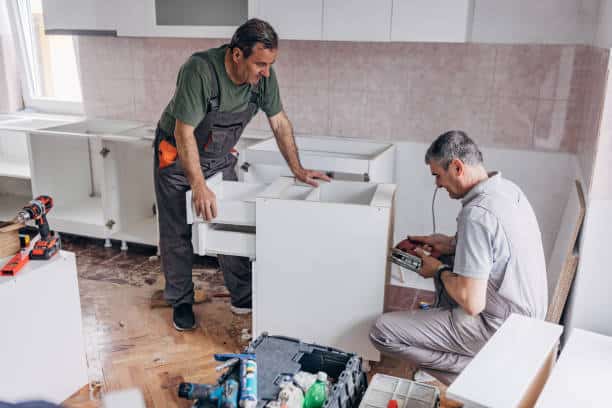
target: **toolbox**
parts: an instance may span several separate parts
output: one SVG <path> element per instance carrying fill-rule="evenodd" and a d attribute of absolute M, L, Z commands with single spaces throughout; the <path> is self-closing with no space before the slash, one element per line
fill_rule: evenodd
<path fill-rule="evenodd" d="M 276 400 L 280 391 L 280 384 L 283 377 L 295 375 L 299 371 L 304 371 L 315 374 L 320 371 L 325 372 L 333 385 L 323 408 L 357 408 L 367 387 L 367 378 L 362 366 L 362 359 L 354 353 L 348 353 L 329 347 L 306 343 L 293 338 L 278 336 L 270 336 L 265 333 L 256 338 L 247 348 L 245 352 L 256 354 L 258 370 L 258 408 L 264 407 L 269 401 Z"/>

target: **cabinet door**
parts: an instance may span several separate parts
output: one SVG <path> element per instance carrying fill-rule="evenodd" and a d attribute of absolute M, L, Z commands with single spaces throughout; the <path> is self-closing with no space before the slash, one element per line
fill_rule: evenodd
<path fill-rule="evenodd" d="M 45 0 L 43 3 L 43 11 L 45 30 L 48 33 L 76 32 L 101 31 L 113 32 L 117 29 L 116 18 L 119 8 L 119 4 L 118 0 Z"/>
<path fill-rule="evenodd" d="M 164 37 L 196 37 L 219 38 L 231 38 L 237 27 L 245 21 L 249 15 L 254 14 L 256 0 L 235 0 L 220 2 L 213 0 L 200 1 L 196 0 L 130 0 L 122 5 L 117 32 L 119 36 Z"/>
<path fill-rule="evenodd" d="M 324 0 L 323 27 L 323 37 L 325 40 L 346 41 L 390 41 L 391 17 L 392 0 L 387 0 L 374 2 L 366 0 L 355 0 L 350 2 L 343 0 Z"/>
<path fill-rule="evenodd" d="M 536 2 L 527 0 L 504 1 L 500 0 L 474 0 L 474 14 L 471 41 L 477 42 L 500 43 L 531 43 L 580 44 L 591 43 L 595 35 L 597 18 L 599 13 L 599 2 L 593 1 L 557 0 L 541 0 Z"/>
<path fill-rule="evenodd" d="M 472 1 L 468 0 L 393 0 L 392 16 L 391 41 L 443 42 L 465 42 L 472 11 Z"/>
<path fill-rule="evenodd" d="M 272 24 L 281 39 L 304 40 L 322 40 L 322 34 L 323 0 L 302 1 L 300 0 L 259 0 L 255 17 L 265 20 Z"/>

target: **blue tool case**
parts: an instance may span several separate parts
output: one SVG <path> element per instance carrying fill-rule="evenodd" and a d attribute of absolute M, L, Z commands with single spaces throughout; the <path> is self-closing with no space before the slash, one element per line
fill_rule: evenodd
<path fill-rule="evenodd" d="M 258 388 L 258 400 L 257 408 L 263 408 L 270 400 L 276 400 L 280 390 L 280 384 L 283 378 L 287 376 L 293 377 L 298 371 L 304 371 L 315 374 L 320 371 L 326 372 L 333 385 L 323 408 L 357 408 L 367 388 L 367 376 L 363 369 L 361 358 L 355 354 L 345 352 L 332 348 L 303 342 L 293 338 L 278 336 L 270 336 L 265 333 L 250 343 L 244 352 L 257 354 Z"/>

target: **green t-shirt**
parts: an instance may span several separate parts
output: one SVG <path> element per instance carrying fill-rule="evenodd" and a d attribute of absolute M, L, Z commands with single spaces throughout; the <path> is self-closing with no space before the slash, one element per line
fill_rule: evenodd
<path fill-rule="evenodd" d="M 160 121 L 161 129 L 173 136 L 176 119 L 195 127 L 202 121 L 206 114 L 210 97 L 216 93 L 212 88 L 211 72 L 208 64 L 200 57 L 191 56 L 182 66 L 177 77 L 175 93 L 162 114 Z M 220 109 L 221 112 L 239 112 L 245 110 L 250 100 L 251 92 L 251 84 L 236 85 L 232 82 L 225 69 L 224 60 L 228 45 L 224 45 L 220 47 L 206 50 L 218 77 Z M 258 107 L 264 111 L 268 117 L 274 116 L 282 110 L 282 106 L 277 79 L 274 71 L 271 67 L 269 78 L 262 77 L 259 81 L 259 90 Z"/>

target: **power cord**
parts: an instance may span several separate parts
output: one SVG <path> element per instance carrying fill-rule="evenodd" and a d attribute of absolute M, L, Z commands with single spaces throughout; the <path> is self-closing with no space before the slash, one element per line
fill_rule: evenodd
<path fill-rule="evenodd" d="M 433 232 L 435 235 L 436 231 L 436 227 L 435 208 L 435 201 L 437 192 L 439 188 L 437 185 L 434 191 L 432 199 L 432 204 L 431 206 L 432 216 Z"/>

